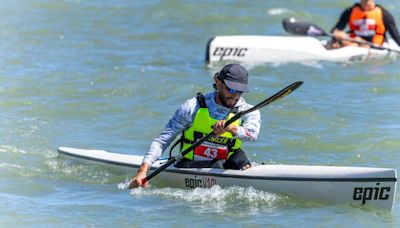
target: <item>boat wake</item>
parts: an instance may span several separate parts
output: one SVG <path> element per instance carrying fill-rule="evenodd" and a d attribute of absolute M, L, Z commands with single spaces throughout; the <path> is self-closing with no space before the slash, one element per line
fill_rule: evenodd
<path fill-rule="evenodd" d="M 191 190 L 187 190 L 174 188 L 136 188 L 131 190 L 130 194 L 136 198 L 151 197 L 157 196 L 162 198 L 171 199 L 176 199 L 190 204 L 191 205 L 195 205 L 200 208 L 206 209 L 212 208 L 217 211 L 221 210 L 225 210 L 228 208 L 249 208 L 253 209 L 263 207 L 271 208 L 283 200 L 285 200 L 289 197 L 257 190 L 251 187 L 246 188 L 234 186 L 235 187 L 222 188 L 216 185 L 211 188 L 196 188 Z"/>

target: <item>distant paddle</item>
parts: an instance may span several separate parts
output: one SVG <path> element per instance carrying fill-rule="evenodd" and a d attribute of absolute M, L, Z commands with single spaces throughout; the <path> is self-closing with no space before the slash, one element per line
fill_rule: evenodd
<path fill-rule="evenodd" d="M 255 106 L 247 110 L 242 111 L 238 113 L 230 119 L 224 124 L 225 128 L 238 119 L 242 116 L 249 113 L 259 109 L 278 99 L 283 97 L 289 94 L 296 89 L 301 86 L 303 82 L 302 81 L 298 81 L 298 82 L 293 83 L 272 96 L 263 101 Z M 143 184 L 147 182 L 159 173 L 168 167 L 176 161 L 179 160 L 185 155 L 201 144 L 213 135 L 213 131 L 197 141 L 188 148 L 182 152 L 181 153 L 181 154 L 174 157 L 172 157 L 164 164 L 158 168 L 145 178 L 142 183 Z"/>
<path fill-rule="evenodd" d="M 288 33 L 296 35 L 313 36 L 325 36 L 334 37 L 332 33 L 328 33 L 321 28 L 314 24 L 309 22 L 300 21 L 294 18 L 284 18 L 282 22 L 284 28 Z M 359 44 L 369 45 L 372 48 L 376 49 L 392 51 L 393 52 L 400 53 L 400 51 L 389 48 L 383 47 L 367 41 L 358 41 L 358 40 L 342 38 L 342 40 L 351 42 Z"/>

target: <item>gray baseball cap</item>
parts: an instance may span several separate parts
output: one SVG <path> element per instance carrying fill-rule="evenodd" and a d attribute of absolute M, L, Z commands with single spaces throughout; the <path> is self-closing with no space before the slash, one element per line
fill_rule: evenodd
<path fill-rule="evenodd" d="M 231 89 L 233 89 L 242 92 L 249 92 L 248 79 L 248 73 L 246 69 L 242 66 L 238 64 L 229 64 L 224 66 L 221 70 L 218 75 L 218 78 L 223 80 L 226 85 Z"/>

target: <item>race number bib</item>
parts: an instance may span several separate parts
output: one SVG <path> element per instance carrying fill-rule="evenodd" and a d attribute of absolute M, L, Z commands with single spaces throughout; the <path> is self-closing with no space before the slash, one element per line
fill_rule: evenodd
<path fill-rule="evenodd" d="M 377 22 L 373 19 L 357 19 L 359 20 L 355 20 L 353 23 L 356 29 L 355 30 L 355 34 L 358 36 L 371 36 L 375 35 L 376 23 Z"/>
<path fill-rule="evenodd" d="M 202 143 L 202 144 L 195 148 L 194 152 L 195 156 L 196 159 L 201 160 L 206 160 L 223 159 L 227 159 L 228 155 L 228 150 L 227 146 L 225 146 L 213 143 L 207 142 Z"/>

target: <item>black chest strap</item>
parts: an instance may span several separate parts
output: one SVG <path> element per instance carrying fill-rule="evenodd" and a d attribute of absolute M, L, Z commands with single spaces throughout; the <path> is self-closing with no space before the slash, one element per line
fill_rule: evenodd
<path fill-rule="evenodd" d="M 183 143 L 187 143 L 192 144 L 196 141 L 196 139 L 193 141 L 189 140 L 184 137 L 184 133 L 182 132 L 181 138 L 176 141 L 171 147 L 171 148 L 169 152 L 169 156 L 171 159 L 173 149 L 180 143 L 180 150 L 182 149 L 183 145 Z M 199 91 L 196 95 L 196 98 L 200 108 L 207 108 L 204 95 L 200 92 Z"/>
<path fill-rule="evenodd" d="M 206 104 L 204 95 L 200 92 L 198 94 L 197 92 L 196 98 L 200 108 L 207 108 L 207 105 Z"/>

